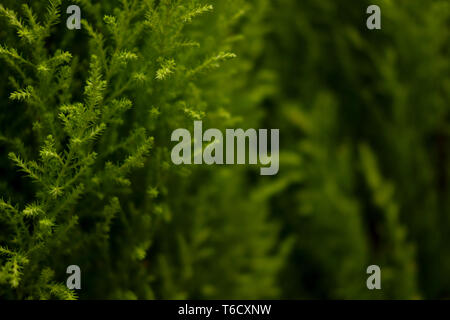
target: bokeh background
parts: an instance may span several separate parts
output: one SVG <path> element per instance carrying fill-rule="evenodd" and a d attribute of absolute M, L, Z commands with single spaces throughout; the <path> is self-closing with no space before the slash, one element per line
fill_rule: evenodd
<path fill-rule="evenodd" d="M 75 292 L 80 299 L 230 299 L 288 298 L 294 299 L 450 299 L 450 86 L 449 45 L 450 13 L 448 0 L 332 0 L 104 1 L 76 0 L 59 4 L 61 14 L 42 41 L 27 38 L 4 9 L 0 21 L 0 44 L 15 49 L 37 69 L 24 64 L 14 68 L 14 57 L 2 50 L 0 76 L 0 196 L 21 213 L 32 202 L 44 208 L 57 207 L 38 183 L 33 183 L 7 156 L 14 151 L 28 161 L 45 161 L 40 151 L 48 134 L 55 136 L 57 153 L 71 148 L 58 116 L 61 105 L 83 101 L 93 54 L 101 59 L 100 78 L 107 80 L 100 104 L 107 106 L 113 99 L 128 98 L 134 106 L 121 115 L 121 123 L 113 123 L 89 148 L 99 155 L 75 183 L 89 186 L 60 214 L 52 217 L 53 226 L 45 238 L 33 239 L 41 218 L 24 219 L 28 236 L 18 236 L 10 208 L 3 204 L 0 213 L 0 246 L 23 255 L 0 254 L 0 297 L 7 299 L 65 298 L 48 284 L 65 284 L 65 267 L 74 263 L 82 268 L 82 290 Z M 260 176 L 258 166 L 174 166 L 170 161 L 170 133 L 177 127 L 192 128 L 193 120 L 202 119 L 204 128 L 280 128 L 280 170 L 276 176 Z M 110 181 L 104 171 L 106 162 L 121 163 L 142 138 L 131 133 L 143 129 L 155 142 L 141 167 Z M 39 21 L 44 21 L 50 2 L 1 0 L 2 7 L 14 10 L 28 30 L 34 30 L 21 5 L 27 2 Z M 63 87 L 60 80 L 65 73 L 47 59 L 59 49 L 71 52 L 69 79 Z M 70 3 L 79 5 L 85 23 L 80 30 L 67 30 L 65 9 Z M 366 8 L 372 3 L 381 7 L 382 30 L 366 29 Z M 366 289 L 366 267 L 379 264 L 382 276 L 382 290 Z M 11 99 L 10 92 L 32 85 L 40 99 Z M 138 58 L 112 72 L 118 52 L 133 51 Z M 172 59 L 175 65 L 162 80 L 154 76 Z M 14 260 L 19 267 L 20 283 L 12 286 Z M 118 205 L 112 216 L 104 209 L 117 200 Z M 52 75 L 46 75 L 37 66 L 51 66 Z M 233 52 L 237 57 L 229 60 L 220 52 Z M 116 17 L 115 24 L 104 15 Z"/>

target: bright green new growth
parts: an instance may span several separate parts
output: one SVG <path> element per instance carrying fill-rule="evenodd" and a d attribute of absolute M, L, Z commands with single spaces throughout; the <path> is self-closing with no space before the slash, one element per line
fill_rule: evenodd
<path fill-rule="evenodd" d="M 78 293 L 65 288 L 66 268 L 71 264 L 80 265 L 82 272 L 82 297 L 121 298 L 173 298 L 234 296 L 251 297 L 258 292 L 261 297 L 274 296 L 273 275 L 247 293 L 249 280 L 275 272 L 279 264 L 267 254 L 273 249 L 275 232 L 266 230 L 264 212 L 249 215 L 249 230 L 245 236 L 261 238 L 261 244 L 252 238 L 237 251 L 226 249 L 238 234 L 214 235 L 206 228 L 211 224 L 234 230 L 241 218 L 226 212 L 207 214 L 212 209 L 200 203 L 198 209 L 185 200 L 177 200 L 177 195 L 197 187 L 185 177 L 191 173 L 185 168 L 176 168 L 171 164 L 167 138 L 172 130 L 208 113 L 212 115 L 230 104 L 211 94 L 221 85 L 214 74 L 221 64 L 234 57 L 227 39 L 233 36 L 232 29 L 239 20 L 230 18 L 243 2 L 236 1 L 216 10 L 214 21 L 204 16 L 212 14 L 213 6 L 201 1 L 123 1 L 95 6 L 88 1 L 76 1 L 82 8 L 82 31 L 66 30 L 61 1 L 49 1 L 47 9 L 35 3 L 19 8 L 12 0 L 0 5 L 0 13 L 9 25 L 7 38 L 2 37 L 1 57 L 8 66 L 8 88 L 12 88 L 9 108 L 20 108 L 22 131 L 15 130 L 16 126 L 2 127 L 2 137 L 8 142 L 9 158 L 28 181 L 25 187 L 31 191 L 22 197 L 9 193 L 1 203 L 0 296 L 9 299 L 75 299 Z M 210 268 L 219 258 L 210 254 L 221 246 L 224 261 L 232 258 L 239 266 L 223 284 L 212 277 L 200 281 L 193 268 Z M 205 23 L 211 26 L 209 37 L 203 29 Z M 218 273 L 223 273 L 229 267 L 216 266 Z M 235 207 L 247 210 L 249 203 L 243 203 Z M 218 121 L 226 125 L 227 118 L 219 117 Z M 237 269 L 249 271 L 237 275 Z M 214 198 L 223 190 L 215 190 Z M 230 76 L 222 72 L 222 79 Z M 58 46 L 72 49 L 60 50 Z"/>

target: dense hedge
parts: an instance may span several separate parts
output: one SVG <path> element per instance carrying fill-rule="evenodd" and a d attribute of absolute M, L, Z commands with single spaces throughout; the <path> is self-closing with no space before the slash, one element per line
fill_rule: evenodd
<path fill-rule="evenodd" d="M 450 297 L 450 200 L 449 193 L 450 134 L 449 3 L 445 0 L 354 1 L 238 0 L 216 1 L 191 0 L 49 1 L 25 1 L 3 0 L 0 6 L 0 179 L 0 297 L 4 299 L 175 298 L 446 298 Z M 179 127 L 192 129 L 193 120 L 201 120 L 207 128 L 280 128 L 280 171 L 275 177 L 260 176 L 257 166 L 175 165 L 170 160 L 170 132 Z M 382 30 L 366 30 L 366 7 L 375 2 L 382 9 Z M 82 271 L 82 290 L 70 290 L 65 287 L 67 265 L 78 264 Z M 81 30 L 66 29 L 66 8 L 71 4 L 79 5 L 83 19 Z M 368 291 L 366 268 L 375 263 L 382 269 L 382 290 Z"/>

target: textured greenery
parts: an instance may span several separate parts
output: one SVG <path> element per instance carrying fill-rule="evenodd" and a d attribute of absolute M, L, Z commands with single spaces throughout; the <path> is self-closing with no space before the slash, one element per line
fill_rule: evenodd
<path fill-rule="evenodd" d="M 200 0 L 26 1 L 2 0 L 0 12 L 0 299 L 57 299 L 314 298 L 450 298 L 450 256 L 448 249 L 450 229 L 450 128 L 449 5 L 447 0 L 350 1 L 284 0 Z M 170 132 L 179 127 L 192 128 L 193 120 L 202 120 L 206 128 L 280 128 L 280 173 L 275 177 L 261 177 L 256 166 L 174 166 L 170 159 Z M 378 4 L 382 10 L 382 31 L 369 31 L 365 27 L 367 5 Z M 65 286 L 66 268 L 73 263 L 82 269 L 82 290 L 69 291 Z M 372 264 L 381 265 L 382 291 L 366 290 L 366 267 Z M 65 8 L 72 3 L 81 6 L 82 30 L 67 30 Z"/>

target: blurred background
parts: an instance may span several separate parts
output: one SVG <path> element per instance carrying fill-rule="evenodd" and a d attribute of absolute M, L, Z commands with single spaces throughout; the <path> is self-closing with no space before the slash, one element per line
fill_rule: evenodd
<path fill-rule="evenodd" d="M 275 77 L 276 90 L 263 104 L 267 111 L 265 119 L 267 126 L 281 128 L 281 169 L 273 187 L 265 186 L 273 196 L 270 201 L 270 216 L 281 222 L 281 236 L 293 237 L 293 246 L 280 278 L 283 297 L 334 298 L 373 297 L 394 298 L 448 298 L 450 285 L 449 206 L 449 88 L 449 4 L 442 1 L 400 1 L 275 1 L 268 17 L 272 27 L 267 33 L 264 61 Z M 382 291 L 368 292 L 357 278 L 368 264 L 378 264 L 382 271 Z M 365 9 L 370 4 L 379 4 L 382 14 L 382 30 L 365 29 Z"/>
<path fill-rule="evenodd" d="M 113 222 L 107 246 L 88 243 L 72 247 L 70 253 L 56 249 L 40 264 L 52 266 L 61 282 L 66 278 L 62 266 L 77 262 L 83 270 L 83 288 L 79 298 L 161 298 L 168 299 L 203 298 L 374 299 L 450 299 L 450 129 L 449 2 L 445 0 L 332 0 L 228 0 L 212 2 L 215 9 L 186 27 L 184 35 L 200 43 L 200 49 L 189 49 L 190 54 L 167 51 L 179 65 L 188 65 L 212 52 L 232 51 L 238 58 L 226 62 L 218 69 L 189 83 L 177 79 L 177 73 L 165 83 L 153 81 L 122 93 L 133 101 L 134 107 L 126 116 L 122 134 L 140 123 L 155 137 L 155 147 L 145 167 L 131 176 L 131 192 L 119 193 L 123 216 Z M 256 166 L 175 166 L 170 163 L 170 132 L 177 127 L 191 128 L 193 119 L 203 119 L 203 128 L 280 128 L 280 168 L 277 176 L 260 176 Z M 49 51 L 63 47 L 77 58 L 72 89 L 72 100 L 81 100 L 90 56 L 97 49 L 86 33 L 56 32 L 47 44 Z M 23 179 L 6 157 L 11 148 L 4 138 L 0 143 L 0 193 L 22 206 L 33 199 L 36 186 Z M 0 85 L 2 111 L 0 119 L 2 137 L 21 137 L 37 153 L 32 131 L 20 129 L 31 126 L 33 116 L 22 118 L 24 108 L 7 100 L 12 86 L 5 80 Z M 103 31 L 101 15 L 121 12 L 113 10 L 125 1 L 98 2 L 75 1 L 82 9 L 82 14 L 98 31 Z M 81 239 L 91 232 L 89 212 L 100 201 L 88 194 L 73 209 L 81 218 L 80 228 L 73 236 Z M 146 61 L 156 61 L 163 49 L 156 44 L 166 38 L 154 36 L 136 45 Z M 372 3 L 381 7 L 381 30 L 368 30 L 366 9 Z M 382 290 L 368 290 L 366 268 L 373 264 L 380 266 Z M 0 23 L 0 39 L 11 44 L 15 36 L 3 19 Z M 2 62 L 0 77 L 6 80 L 13 71 Z M 153 5 L 180 4 L 176 1 L 156 1 Z M 19 10 L 15 1 L 2 1 L 10 8 Z M 37 12 L 44 12 L 44 6 L 34 3 Z M 7 241 L 8 233 L 2 233 L 0 241 Z M 187 110 L 183 101 L 196 110 Z"/>

